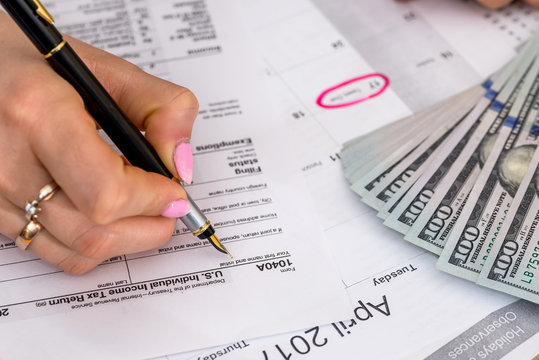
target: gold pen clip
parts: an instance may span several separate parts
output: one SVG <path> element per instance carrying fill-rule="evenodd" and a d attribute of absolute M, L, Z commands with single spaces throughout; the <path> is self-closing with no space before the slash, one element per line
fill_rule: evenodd
<path fill-rule="evenodd" d="M 40 2 L 39 0 L 33 0 L 34 4 L 37 6 L 36 13 L 42 18 L 50 24 L 52 25 L 54 24 L 54 20 L 50 14 Z"/>

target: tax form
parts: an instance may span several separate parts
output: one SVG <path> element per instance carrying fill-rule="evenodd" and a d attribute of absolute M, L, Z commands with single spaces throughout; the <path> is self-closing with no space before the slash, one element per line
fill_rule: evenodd
<path fill-rule="evenodd" d="M 84 276 L 70 276 L 18 249 L 10 239 L 0 239 L 0 358 L 13 359 L 75 358 L 80 359 L 130 359 L 151 357 L 223 344 L 243 338 L 264 336 L 341 319 L 353 308 L 331 258 L 322 241 L 323 235 L 314 218 L 312 201 L 307 195 L 305 183 L 289 145 L 289 134 L 283 131 L 283 121 L 271 114 L 267 100 L 257 92 L 261 85 L 233 3 L 216 0 L 108 1 L 81 0 L 45 1 L 61 30 L 128 59 L 149 72 L 189 87 L 198 95 L 201 110 L 192 135 L 195 163 L 193 183 L 187 190 L 212 222 L 219 236 L 233 255 L 232 259 L 217 252 L 207 242 L 194 238 L 179 222 L 174 237 L 162 248 L 141 253 L 114 257 Z"/>
<path fill-rule="evenodd" d="M 512 57 L 518 47 L 539 25 L 539 13 L 518 3 L 503 11 L 486 10 L 473 2 L 455 1 L 439 2 L 418 0 L 404 3 L 390 1 L 346 0 L 327 1 L 243 0 L 243 9 L 263 61 L 278 112 L 288 121 L 288 128 L 299 137 L 295 147 L 312 195 L 317 197 L 319 220 L 325 230 L 329 249 L 337 261 L 342 277 L 355 308 L 346 318 L 328 325 L 321 324 L 295 332 L 262 339 L 249 339 L 195 353 L 168 355 L 169 360 L 250 359 L 271 360 L 372 358 L 377 359 L 420 359 L 426 357 L 491 313 L 512 304 L 516 298 L 479 287 L 436 270 L 434 256 L 403 241 L 401 236 L 383 226 L 372 210 L 360 202 L 344 179 L 338 155 L 343 142 L 424 108 L 480 82 Z M 383 87 L 383 81 L 389 81 L 389 86 Z"/>

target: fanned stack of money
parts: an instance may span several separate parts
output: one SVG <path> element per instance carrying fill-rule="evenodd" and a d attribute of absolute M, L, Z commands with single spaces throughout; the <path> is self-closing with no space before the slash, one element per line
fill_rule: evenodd
<path fill-rule="evenodd" d="M 438 255 L 437 268 L 463 278 L 534 302 L 539 303 L 539 119 L 539 34 L 535 34 L 509 63 L 483 83 L 421 112 L 346 143 L 341 153 L 345 175 L 363 202 L 377 210 L 385 225 L 403 234 L 404 239 Z"/>

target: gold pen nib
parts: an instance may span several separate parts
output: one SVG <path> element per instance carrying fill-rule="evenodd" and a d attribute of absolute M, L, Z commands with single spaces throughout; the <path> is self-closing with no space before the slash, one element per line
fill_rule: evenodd
<path fill-rule="evenodd" d="M 217 237 L 215 234 L 208 238 L 209 242 L 219 251 L 227 254 L 232 258 L 233 258 L 231 254 L 228 251 Z"/>

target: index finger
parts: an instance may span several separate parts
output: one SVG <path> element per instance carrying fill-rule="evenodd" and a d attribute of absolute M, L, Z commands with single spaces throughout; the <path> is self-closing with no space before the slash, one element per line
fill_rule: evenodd
<path fill-rule="evenodd" d="M 118 154 L 99 137 L 93 120 L 85 110 L 73 89 L 66 83 L 51 79 L 47 83 L 52 94 L 60 94 L 51 96 L 42 90 L 33 95 L 35 108 L 40 110 L 21 111 L 17 116 L 39 116 L 40 120 L 24 120 L 33 124 L 28 127 L 29 144 L 35 155 L 54 179 L 62 188 L 77 208 L 94 221 L 101 224 L 109 223 L 120 218 L 138 215 L 156 216 L 161 214 L 171 202 L 186 198 L 185 193 L 182 187 L 170 179 L 158 174 L 147 172 L 134 166 L 126 165 Z"/>
<path fill-rule="evenodd" d="M 92 47 L 75 39 L 69 40 L 79 53 L 91 70 L 134 124 L 140 129 L 146 131 L 146 138 L 155 148 L 160 157 L 170 171 L 177 176 L 179 176 L 174 165 L 173 157 L 174 149 L 180 140 L 190 139 L 194 121 L 198 113 L 198 102 L 193 93 L 186 88 L 148 74 L 132 64 L 124 60 Z"/>

